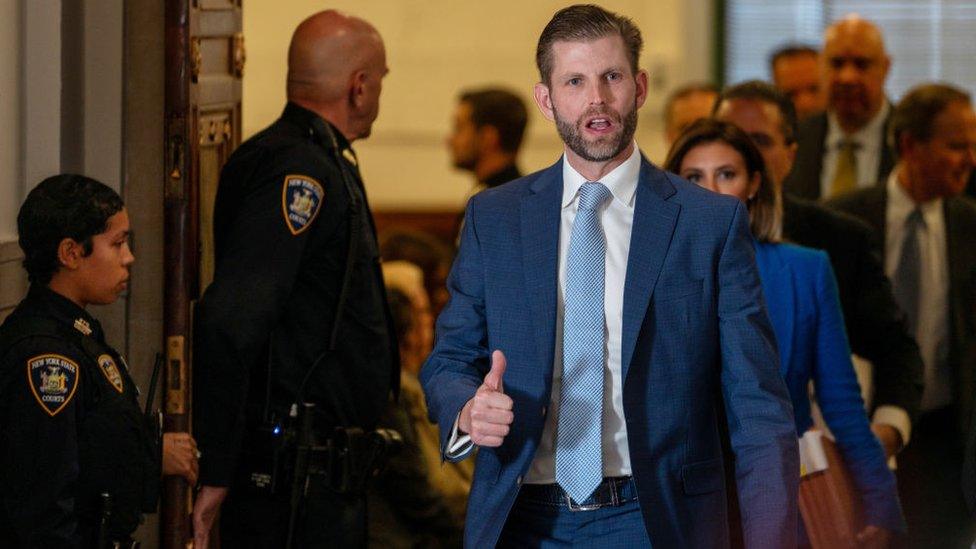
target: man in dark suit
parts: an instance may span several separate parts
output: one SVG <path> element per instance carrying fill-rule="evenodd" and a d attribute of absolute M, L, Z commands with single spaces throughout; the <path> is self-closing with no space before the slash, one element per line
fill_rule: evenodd
<path fill-rule="evenodd" d="M 909 526 L 910 547 L 959 547 L 971 543 L 975 527 L 967 511 L 960 486 L 966 436 L 970 428 L 976 384 L 976 252 L 971 240 L 976 232 L 976 205 L 960 196 L 976 163 L 976 117 L 968 93 L 948 85 L 926 84 L 911 90 L 894 110 L 891 125 L 899 159 L 891 175 L 881 185 L 832 200 L 830 206 L 861 216 L 883 236 L 886 272 L 922 351 L 925 383 L 920 416 L 914 430 L 913 441 L 899 457 L 898 482 Z"/>
<path fill-rule="evenodd" d="M 477 179 L 476 191 L 494 187 L 521 177 L 521 173 L 517 166 L 517 157 L 523 138 L 528 118 L 526 106 L 520 97 L 511 91 L 500 88 L 486 88 L 466 91 L 460 94 L 454 117 L 452 131 L 446 141 L 455 167 L 472 173 Z"/>
<path fill-rule="evenodd" d="M 798 244 L 827 251 L 837 278 L 847 332 L 853 352 L 872 362 L 872 429 L 881 441 L 888 456 L 894 455 L 910 438 L 912 418 L 916 415 L 921 397 L 922 360 L 914 339 L 908 334 L 904 318 L 893 297 L 890 284 L 884 274 L 877 245 L 871 228 L 857 218 L 830 210 L 816 203 L 783 195 L 783 238 Z M 763 156 L 772 182 L 779 186 L 792 167 L 796 148 L 795 137 L 796 119 L 792 102 L 770 84 L 759 81 L 749 81 L 724 89 L 716 106 L 715 117 L 736 124 L 751 136 Z"/>
<path fill-rule="evenodd" d="M 501 88 L 485 88 L 461 92 L 455 109 L 452 129 L 446 142 L 454 167 L 471 172 L 477 181 L 468 194 L 468 198 L 487 188 L 493 188 L 523 176 L 516 162 L 528 119 L 527 109 L 522 99 L 511 91 Z M 459 237 L 463 222 L 463 213 L 459 212 L 454 233 Z"/>
<path fill-rule="evenodd" d="M 438 341 L 421 374 L 431 416 L 440 426 L 445 459 L 461 460 L 479 445 L 464 542 L 470 547 L 559 545 L 638 547 L 721 547 L 729 545 L 725 477 L 736 475 L 745 542 L 754 548 L 795 546 L 799 467 L 795 427 L 763 301 L 745 209 L 737 200 L 705 191 L 646 162 L 633 140 L 639 108 L 647 97 L 647 73 L 638 69 L 641 34 L 630 20 L 592 5 L 577 5 L 558 11 L 541 34 L 536 56 L 542 81 L 535 88 L 535 101 L 544 115 L 555 123 L 565 146 L 565 156 L 551 167 L 476 196 L 469 202 L 459 253 L 448 282 L 452 298 L 438 320 Z M 733 472 L 723 470 L 723 423 L 736 458 Z"/>
<path fill-rule="evenodd" d="M 798 146 L 794 168 L 784 183 L 784 191 L 809 200 L 825 198 L 874 184 L 891 170 L 893 159 L 885 138 L 887 131 L 890 106 L 884 94 L 884 85 L 891 63 L 885 49 L 881 31 L 873 23 L 851 15 L 831 25 L 825 32 L 823 54 L 825 89 L 827 96 L 827 112 L 805 119 L 800 126 L 797 140 Z"/>
<path fill-rule="evenodd" d="M 792 43 L 784 45 L 773 52 L 770 56 L 769 69 L 773 85 L 787 96 L 793 104 L 798 119 L 802 120 L 821 113 L 825 109 L 826 101 L 820 76 L 820 53 L 818 49 L 805 44 Z"/>

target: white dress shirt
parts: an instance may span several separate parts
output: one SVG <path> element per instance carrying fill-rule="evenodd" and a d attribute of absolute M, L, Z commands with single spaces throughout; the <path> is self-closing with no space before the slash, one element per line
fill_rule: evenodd
<path fill-rule="evenodd" d="M 635 199 L 641 163 L 641 154 L 635 142 L 633 153 L 619 166 L 599 180 L 611 191 L 613 198 L 600 206 L 600 221 L 606 237 L 605 288 L 604 302 L 606 331 L 606 353 L 604 365 L 604 384 L 602 428 L 603 476 L 623 476 L 631 474 L 628 443 L 622 396 L 622 328 L 623 298 L 632 229 Z M 573 224 L 577 213 L 579 188 L 587 181 L 563 157 L 563 190 L 559 239 L 557 303 L 553 375 L 549 406 L 539 445 L 524 482 L 535 484 L 555 483 L 555 449 L 562 374 L 564 299 L 566 264 Z M 456 420 L 447 453 L 452 458 L 462 455 L 471 449 L 470 437 L 459 433 Z"/>
<path fill-rule="evenodd" d="M 821 174 L 821 197 L 830 196 L 831 187 L 835 174 L 842 143 L 847 139 L 856 143 L 855 155 L 857 166 L 857 188 L 872 187 L 880 180 L 878 170 L 881 156 L 885 145 L 884 124 L 891 108 L 886 100 L 877 114 L 861 129 L 850 135 L 843 133 L 835 114 L 828 113 L 828 132 L 825 140 L 823 162 Z"/>
<path fill-rule="evenodd" d="M 919 281 L 919 311 L 914 335 L 919 346 L 924 366 L 924 387 L 921 405 L 922 411 L 929 411 L 952 403 L 952 373 L 947 360 L 948 344 L 948 294 L 949 280 L 946 236 L 943 203 L 941 198 L 917 205 L 898 182 L 898 170 L 894 170 L 887 180 L 886 234 L 885 243 L 885 273 L 893 280 L 905 239 L 905 220 L 916 207 L 920 208 L 925 224 L 918 231 L 920 260 Z"/>

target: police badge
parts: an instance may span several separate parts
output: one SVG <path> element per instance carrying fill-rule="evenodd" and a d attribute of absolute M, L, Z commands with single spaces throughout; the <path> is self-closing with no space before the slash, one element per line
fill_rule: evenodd
<path fill-rule="evenodd" d="M 282 192 L 282 208 L 287 227 L 294 236 L 303 232 L 309 227 L 319 211 L 324 195 L 324 189 L 318 181 L 307 176 L 301 175 L 287 175 L 285 179 Z"/>
<path fill-rule="evenodd" d="M 61 355 L 53 354 L 47 354 L 31 358 L 27 362 L 27 377 L 30 388 L 37 401 L 48 414 L 53 417 L 63 409 L 70 401 L 74 394 L 77 387 L 78 367 L 77 363 Z"/>
<path fill-rule="evenodd" d="M 111 356 L 107 354 L 103 354 L 98 357 L 97 362 L 104 375 L 110 383 L 119 393 L 123 393 L 123 383 L 122 378 L 117 366 Z"/>

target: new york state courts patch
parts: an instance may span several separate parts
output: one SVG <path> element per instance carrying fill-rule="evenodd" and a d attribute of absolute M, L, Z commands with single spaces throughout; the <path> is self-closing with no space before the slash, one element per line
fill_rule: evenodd
<path fill-rule="evenodd" d="M 286 224 L 290 232 L 294 235 L 298 235 L 310 227 L 312 222 L 319 212 L 324 198 L 324 189 L 318 181 L 305 175 L 286 175 L 282 191 L 282 209 Z"/>
<path fill-rule="evenodd" d="M 98 357 L 97 362 L 99 366 L 109 383 L 114 387 L 117 392 L 122 393 L 123 391 L 123 382 L 122 377 L 116 364 L 112 357 L 107 354 L 103 354 Z"/>
<path fill-rule="evenodd" d="M 37 401 L 46 412 L 52 417 L 59 413 L 70 401 L 77 389 L 79 368 L 78 364 L 70 359 L 61 355 L 53 354 L 46 354 L 27 359 L 27 377 L 32 392 Z"/>

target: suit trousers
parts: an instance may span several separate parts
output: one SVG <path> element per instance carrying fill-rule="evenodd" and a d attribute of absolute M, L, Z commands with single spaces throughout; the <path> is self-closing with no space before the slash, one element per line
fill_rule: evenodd
<path fill-rule="evenodd" d="M 969 516 L 961 488 L 961 474 L 963 455 L 955 419 L 956 415 L 952 408 L 944 408 L 922 414 L 912 432 L 912 438 L 908 446 L 898 455 L 898 468 L 896 472 L 900 496 L 908 525 L 907 539 L 902 541 L 901 547 L 915 549 L 933 548 L 948 549 L 969 547 L 976 532 L 973 519 Z"/>
<path fill-rule="evenodd" d="M 553 549 L 557 548 L 642 549 L 651 547 L 638 500 L 636 487 L 631 479 L 619 488 L 619 500 L 616 505 L 608 505 L 592 510 L 570 510 L 563 491 L 555 485 L 538 486 L 529 484 L 523 486 L 509 515 L 496 547 L 503 548 L 528 548 Z M 556 493 L 561 493 L 562 497 L 552 497 Z M 584 501 L 584 506 L 593 499 Z"/>

